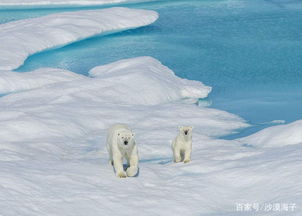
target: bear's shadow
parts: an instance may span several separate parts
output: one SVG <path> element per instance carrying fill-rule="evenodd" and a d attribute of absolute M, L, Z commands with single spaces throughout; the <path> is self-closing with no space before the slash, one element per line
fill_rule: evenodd
<path fill-rule="evenodd" d="M 166 157 L 164 158 L 158 158 L 148 159 L 140 160 L 140 163 L 148 163 L 157 162 L 157 164 L 164 165 L 172 162 L 172 160 L 170 158 Z"/>

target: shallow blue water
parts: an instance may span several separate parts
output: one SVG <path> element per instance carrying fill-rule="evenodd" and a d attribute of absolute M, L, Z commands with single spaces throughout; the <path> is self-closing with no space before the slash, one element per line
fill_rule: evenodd
<path fill-rule="evenodd" d="M 199 80 L 213 87 L 213 91 L 208 99 L 213 107 L 225 110 L 241 116 L 255 126 L 229 138 L 247 135 L 260 129 L 271 125 L 270 120 L 284 120 L 288 122 L 302 118 L 302 3 L 293 0 L 217 1 L 188 1 L 167 1 L 155 3 L 133 4 L 127 6 L 137 8 L 153 9 L 159 12 L 160 18 L 157 22 L 150 26 L 111 35 L 95 37 L 57 49 L 47 51 L 31 56 L 18 71 L 29 71 L 41 67 L 59 67 L 83 74 L 87 74 L 88 70 L 97 65 L 104 64 L 121 59 L 145 55 L 153 56 L 172 69 L 178 76 L 190 79 Z M 40 16 L 45 14 L 70 10 L 78 10 L 87 8 L 62 8 L 58 9 L 28 10 L 24 9 L 0 11 L 0 21 L 5 22 L 23 18 Z"/>

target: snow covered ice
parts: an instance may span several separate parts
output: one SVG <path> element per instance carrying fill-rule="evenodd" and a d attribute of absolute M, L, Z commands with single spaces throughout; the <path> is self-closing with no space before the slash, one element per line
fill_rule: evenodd
<path fill-rule="evenodd" d="M 42 87 L 42 86 L 50 84 L 55 83 L 70 81 L 74 80 L 83 79 L 84 77 L 74 73 L 65 70 L 53 68 L 41 68 L 43 69 L 38 69 L 34 71 L 26 73 L 22 73 L 9 71 L 0 71 L 0 94 L 6 94 L 19 91 Z"/>
<path fill-rule="evenodd" d="M 26 73 L 14 72 L 10 70 L 21 65 L 29 55 L 52 47 L 62 46 L 104 32 L 118 31 L 150 24 L 158 18 L 157 12 L 119 8 L 113 9 L 97 10 L 93 13 L 85 11 L 50 15 L 39 18 L 18 21 L 0 25 L 0 38 L 5 38 L 5 43 L 0 43 L 0 94 L 6 94 L 0 98 L 0 215 L 10 216 L 71 215 L 196 215 L 216 216 L 255 215 L 255 211 L 238 211 L 236 204 L 258 203 L 263 204 L 296 204 L 294 211 L 258 211 L 259 215 L 301 215 L 302 195 L 302 167 L 300 163 L 302 154 L 302 124 L 300 120 L 287 124 L 273 126 L 246 137 L 234 140 L 225 140 L 218 138 L 249 126 L 245 120 L 233 114 L 220 110 L 196 105 L 196 101 L 209 95 L 212 88 L 200 82 L 177 77 L 173 71 L 154 58 L 147 56 L 125 59 L 92 68 L 87 76 L 77 74 L 71 71 L 55 68 L 42 68 Z M 135 132 L 140 158 L 140 169 L 138 177 L 122 179 L 117 179 L 108 163 L 108 156 L 105 145 L 107 128 L 116 123 L 127 123 Z M 194 125 L 192 161 L 187 164 L 172 162 L 171 140 L 175 137 L 179 125 Z M 101 20 L 109 17 L 113 19 L 105 24 Z M 6 58 L 6 54 L 12 54 L 10 58 Z M 42 22 L 44 27 L 38 28 Z"/>
<path fill-rule="evenodd" d="M 182 98 L 190 96 L 187 90 L 185 95 L 170 95 L 172 90 L 182 92 L 191 83 L 192 96 L 196 98 L 196 92 L 200 92 L 206 97 L 210 88 L 194 81 L 182 80 L 174 75 L 172 71 L 160 64 L 160 62 L 150 57 L 141 57 L 136 59 L 125 60 L 93 69 L 91 73 L 97 77 L 93 78 L 82 76 L 65 80 L 60 79 L 47 84 L 43 80 L 45 74 L 34 72 L 37 80 L 41 80 L 41 88 L 34 84 L 32 88 L 2 97 L 1 102 L 0 127 L 1 159 L 4 163 L 0 166 L 1 172 L 1 184 L 5 188 L 1 194 L 2 204 L 2 211 L 5 215 L 16 214 L 17 210 L 23 213 L 29 211 L 28 215 L 35 215 L 36 207 L 46 214 L 72 214 L 76 213 L 81 214 L 81 209 L 90 206 L 94 208 L 82 212 L 92 212 L 100 214 L 106 212 L 105 206 L 115 203 L 115 199 L 119 200 L 118 196 L 112 200 L 106 198 L 114 196 L 111 191 L 116 183 L 120 188 L 122 183 L 116 180 L 107 162 L 107 154 L 105 148 L 105 140 L 106 130 L 112 123 L 123 122 L 133 125 L 137 135 L 137 141 L 140 148 L 141 164 L 140 176 L 135 180 L 129 180 L 131 185 L 120 195 L 128 197 L 129 190 L 133 190 L 130 195 L 141 194 L 134 188 L 153 185 L 157 185 L 178 169 L 171 162 L 170 141 L 173 137 L 178 124 L 184 124 L 189 122 L 202 132 L 197 136 L 205 140 L 210 136 L 217 136 L 226 134 L 233 130 L 248 126 L 242 119 L 226 112 L 207 108 L 200 108 L 195 105 L 176 102 Z M 125 82 L 122 78 L 118 84 L 116 77 L 137 72 L 132 67 L 140 59 L 140 79 L 129 82 Z M 130 89 L 134 84 L 139 89 L 146 85 L 150 86 L 150 101 L 133 91 L 125 92 L 124 89 Z M 157 91 L 158 86 L 153 86 L 154 79 L 158 79 L 158 70 L 166 78 L 162 87 L 168 89 L 161 92 Z M 132 203 L 120 201 L 120 205 L 127 207 L 127 211 L 134 211 L 136 201 Z M 24 205 L 19 206 L 15 212 L 12 208 L 16 199 Z M 96 74 L 103 68 L 110 68 L 103 77 Z M 172 170 L 161 177 L 156 176 L 158 172 L 167 172 L 170 166 Z M 203 143 L 198 141 L 195 148 L 199 149 Z M 66 204 L 65 199 L 72 201 L 73 205 Z M 20 77 L 11 77 L 11 83 L 14 78 L 18 82 Z M 81 193 L 80 197 L 74 199 L 76 193 Z M 61 77 L 68 77 L 66 70 Z M 34 209 L 28 206 L 35 202 Z M 95 199 L 91 204 L 88 197 Z M 175 80 L 179 85 L 175 89 Z M 119 72 L 123 68 L 124 75 Z M 49 73 L 49 69 L 45 69 L 45 73 Z M 19 170 L 20 162 L 23 168 Z M 161 199 L 166 199 L 164 193 Z M 158 202 L 155 196 L 153 202 Z M 120 213 L 120 208 L 114 212 Z M 185 118 L 178 117 L 185 114 Z M 155 173 L 152 169 L 159 169 Z M 120 84 L 126 85 L 119 88 Z M 114 211 L 113 207 L 108 212 Z M 171 193 L 167 190 L 165 194 Z"/>
<path fill-rule="evenodd" d="M 235 202 L 279 202 L 290 201 L 301 204 L 299 196 L 302 168 L 296 162 L 301 156 L 301 143 L 296 140 L 295 145 L 274 147 L 268 150 L 260 148 L 245 147 L 238 141 L 225 141 L 214 138 L 233 132 L 233 130 L 248 126 L 243 119 L 229 113 L 209 108 L 199 107 L 193 104 L 182 103 L 181 99 L 190 95 L 168 96 L 174 91 L 181 91 L 191 84 L 193 99 L 199 91 L 206 97 L 210 89 L 195 81 L 183 80 L 177 77 L 167 68 L 151 57 L 141 57 L 133 59 L 124 60 L 91 69 L 91 78 L 79 75 L 72 76 L 72 72 L 62 71 L 61 75 L 54 69 L 40 69 L 44 74 L 36 71 L 23 75 L 28 80 L 33 72 L 40 84 L 33 84 L 1 98 L 0 128 L 1 158 L 0 172 L 1 196 L 1 213 L 5 215 L 74 215 L 116 214 L 123 215 L 137 214 L 150 215 L 154 214 L 195 215 L 202 213 L 212 215 L 216 212 L 223 212 L 227 210 L 235 214 Z M 128 123 L 134 127 L 139 147 L 140 158 L 140 172 L 138 178 L 129 178 L 124 181 L 116 178 L 107 162 L 108 156 L 105 147 L 106 130 L 111 125 L 119 122 Z M 191 164 L 173 164 L 170 146 L 170 142 L 176 134 L 177 125 L 191 124 L 195 127 L 193 137 L 193 155 Z M 151 94 L 147 96 L 152 102 L 130 90 L 133 84 L 139 89 L 148 84 Z M 157 91 L 158 86 L 152 86 L 157 77 L 160 69 L 165 80 L 162 87 L 165 91 Z M 127 75 L 137 77 L 132 83 L 125 81 Z M 19 82 L 20 76 L 11 76 L 10 83 Z M 264 133 L 268 137 L 275 133 Z M 283 136 L 283 141 L 287 142 L 287 136 Z M 15 89 L 9 86 L 7 92 Z M 250 145 L 258 144 L 248 140 Z M 289 128 L 284 134 L 292 132 Z M 295 126 L 301 129 L 301 123 Z M 50 83 L 43 82 L 49 78 Z M 272 181 L 268 187 L 266 182 Z M 175 89 L 175 79 L 178 85 Z M 128 94 L 124 89 L 130 89 Z"/>
<path fill-rule="evenodd" d="M 239 139 L 238 140 L 244 143 L 252 144 L 258 147 L 283 147 L 281 146 L 300 144 L 302 143 L 302 131 L 301 133 L 302 125 L 302 120 L 300 120 L 284 125 L 279 125 L 264 129 L 263 130 L 251 135 L 250 136 Z"/>
<path fill-rule="evenodd" d="M 136 91 L 142 96 L 143 104 L 153 104 L 160 103 L 171 100 L 176 100 L 184 98 L 193 98 L 198 99 L 207 97 L 211 90 L 211 87 L 206 86 L 199 82 L 195 81 L 191 81 L 179 78 L 174 75 L 173 71 L 163 65 L 155 59 L 150 57 L 140 57 L 136 58 L 123 60 L 107 65 L 94 68 L 89 72 L 92 77 L 97 77 L 112 83 L 117 92 L 129 92 L 129 97 L 125 100 L 132 101 L 131 95 L 137 95 Z M 119 101 L 123 101 L 122 97 Z M 157 98 L 153 96 L 158 95 Z"/>

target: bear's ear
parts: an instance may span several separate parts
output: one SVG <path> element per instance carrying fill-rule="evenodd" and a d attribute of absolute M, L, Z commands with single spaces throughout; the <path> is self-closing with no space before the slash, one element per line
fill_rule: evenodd
<path fill-rule="evenodd" d="M 120 136 L 120 133 L 118 133 L 118 136 Z"/>
<path fill-rule="evenodd" d="M 178 129 L 181 130 L 183 129 L 183 126 L 178 126 Z"/>
<path fill-rule="evenodd" d="M 192 130 L 194 127 L 192 126 L 188 127 Z"/>

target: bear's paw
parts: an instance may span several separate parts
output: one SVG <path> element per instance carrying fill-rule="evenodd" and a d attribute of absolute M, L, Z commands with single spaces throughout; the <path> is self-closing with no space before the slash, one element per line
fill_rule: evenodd
<path fill-rule="evenodd" d="M 132 177 L 136 175 L 138 171 L 138 168 L 133 166 L 132 167 L 128 167 L 126 171 L 128 177 Z"/>
<path fill-rule="evenodd" d="M 117 172 L 117 177 L 122 178 L 126 178 L 127 176 L 125 172 L 119 172 L 118 174 Z"/>

